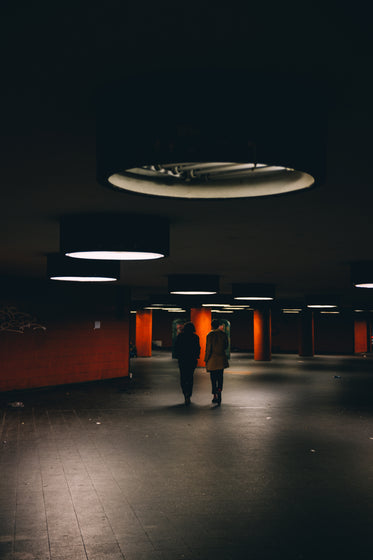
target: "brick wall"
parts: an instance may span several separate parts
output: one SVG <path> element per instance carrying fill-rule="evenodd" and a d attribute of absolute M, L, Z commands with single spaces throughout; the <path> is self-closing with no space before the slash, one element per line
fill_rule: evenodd
<path fill-rule="evenodd" d="M 128 351 L 128 322 L 103 320 L 101 324 L 101 328 L 94 330 L 92 321 L 84 321 L 50 325 L 45 332 L 41 330 L 33 331 L 26 328 L 24 333 L 0 333 L 0 390 L 20 389 L 119 377 L 128 375 L 129 356 Z"/>
<path fill-rule="evenodd" d="M 129 372 L 129 311 L 121 297 L 119 313 L 117 292 L 105 290 L 96 291 L 80 288 L 75 290 L 63 288 L 27 299 L 8 298 L 7 303 L 16 306 L 20 311 L 30 312 L 37 317 L 38 321 L 47 330 L 26 328 L 21 332 L 9 332 L 0 329 L 0 390 L 3 391 L 105 379 L 126 376 Z"/>

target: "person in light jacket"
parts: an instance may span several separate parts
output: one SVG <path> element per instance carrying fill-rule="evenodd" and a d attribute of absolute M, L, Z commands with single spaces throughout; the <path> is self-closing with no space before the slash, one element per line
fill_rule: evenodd
<path fill-rule="evenodd" d="M 207 334 L 206 343 L 206 350 L 205 355 L 206 369 L 210 374 L 213 398 L 212 402 L 220 405 L 221 401 L 221 395 L 223 387 L 223 378 L 224 368 L 230 367 L 228 361 L 226 354 L 226 350 L 228 346 L 228 338 L 225 332 L 220 327 L 220 322 L 214 318 L 211 323 L 212 330 Z"/>
<path fill-rule="evenodd" d="M 194 373 L 200 353 L 200 342 L 199 337 L 195 332 L 195 325 L 191 322 L 184 323 L 183 331 L 177 335 L 175 346 L 175 357 L 178 359 L 180 375 L 180 383 L 182 391 L 184 395 L 186 405 L 190 405 L 190 399 L 192 395 L 193 387 Z"/>

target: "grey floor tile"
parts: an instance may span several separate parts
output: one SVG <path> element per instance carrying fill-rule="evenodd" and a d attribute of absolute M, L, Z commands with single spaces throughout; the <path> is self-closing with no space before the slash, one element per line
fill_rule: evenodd
<path fill-rule="evenodd" d="M 108 543 L 92 545 L 86 545 L 86 551 L 88 560 L 124 560 L 125 558 L 117 542 L 113 543 Z"/>
<path fill-rule="evenodd" d="M 181 404 L 176 365 L 166 353 L 155 360 L 137 361 L 136 383 L 131 394 L 121 394 L 111 382 L 69 388 L 69 405 L 64 401 L 66 388 L 54 388 L 25 393 L 34 412 L 36 429 L 29 427 L 30 414 L 7 415 L 4 427 L 7 444 L 0 446 L 0 559 L 8 560 L 87 560 L 85 549 L 89 560 L 182 560 L 283 560 L 344 560 L 345 551 L 350 559 L 365 560 L 373 556 L 370 536 L 373 517 L 372 492 L 373 436 L 373 403 L 362 397 L 371 385 L 372 360 L 363 362 L 348 358 L 319 357 L 298 371 L 297 356 L 278 356 L 269 364 L 255 363 L 247 358 L 252 375 L 225 375 L 224 403 L 218 412 L 211 409 L 208 377 L 197 371 L 194 405 L 188 410 Z M 335 385 L 334 376 L 339 367 L 345 384 Z M 316 533 L 323 539 L 324 549 L 313 538 Z M 16 524 L 14 559 L 12 553 L 15 514 Z"/>
<path fill-rule="evenodd" d="M 85 550 L 83 546 L 70 546 L 72 545 L 65 546 L 61 545 L 56 547 L 51 547 L 51 553 L 50 560 L 87 560 L 87 556 Z"/>
<path fill-rule="evenodd" d="M 0 539 L 0 558 L 3 560 L 11 560 L 13 553 L 13 541 L 11 540 L 6 540 L 4 541 L 1 537 Z"/>
<path fill-rule="evenodd" d="M 14 556 L 15 560 L 50 560 L 50 554 L 48 542 L 44 539 L 40 539 L 25 540 L 24 539 L 15 542 L 14 549 Z"/>

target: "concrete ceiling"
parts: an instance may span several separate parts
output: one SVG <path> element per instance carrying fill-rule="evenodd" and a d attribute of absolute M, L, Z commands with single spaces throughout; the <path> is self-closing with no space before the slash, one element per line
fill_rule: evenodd
<path fill-rule="evenodd" d="M 367 19 L 362 13 L 348 13 L 340 4 L 328 2 L 305 9 L 301 3 L 259 6 L 207 8 L 187 3 L 167 9 L 150 2 L 146 5 L 107 7 L 88 13 L 80 6 L 62 13 L 52 4 L 37 14 L 33 5 L 28 5 L 21 14 L 10 6 L 2 22 L 3 84 L 1 91 L 2 120 L 1 177 L 0 272 L 3 278 L 45 279 L 46 254 L 59 251 L 59 217 L 70 213 L 117 212 L 166 215 L 170 221 L 171 248 L 169 258 L 151 262 L 128 262 L 122 264 L 121 283 L 130 286 L 136 299 L 167 290 L 167 275 L 178 273 L 207 273 L 221 275 L 221 291 L 229 293 L 233 282 L 264 282 L 276 284 L 278 298 L 294 300 L 308 293 L 339 292 L 347 306 L 358 301 L 373 306 L 373 297 L 366 290 L 356 291 L 350 285 L 349 262 L 372 259 L 372 138 L 371 81 L 372 51 Z M 110 78 L 136 71 L 177 70 L 188 80 L 193 80 L 193 69 L 206 67 L 237 69 L 245 73 L 257 69 L 318 72 L 332 84 L 333 102 L 328 116 L 327 179 L 319 186 L 296 193 L 263 198 L 205 201 L 156 198 L 115 191 L 98 184 L 96 177 L 95 131 L 95 94 L 97 87 Z"/>

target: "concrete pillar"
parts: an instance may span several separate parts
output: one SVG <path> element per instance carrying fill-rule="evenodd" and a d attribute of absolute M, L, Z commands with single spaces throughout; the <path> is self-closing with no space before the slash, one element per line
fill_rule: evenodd
<path fill-rule="evenodd" d="M 200 339 L 201 352 L 200 353 L 200 359 L 198 360 L 197 367 L 205 367 L 204 359 L 206 347 L 206 338 L 207 334 L 211 331 L 211 310 L 207 308 L 192 308 L 190 312 L 190 316 L 191 320 L 195 326 L 196 332 Z"/>
<path fill-rule="evenodd" d="M 254 360 L 261 361 L 271 361 L 271 309 L 268 307 L 254 309 Z"/>
<path fill-rule="evenodd" d="M 359 319 L 354 319 L 354 353 L 364 353 L 368 352 L 368 332 L 369 334 L 368 324 L 366 319 Z"/>
<path fill-rule="evenodd" d="M 302 311 L 299 315 L 299 356 L 308 357 L 314 357 L 314 316 L 313 311 L 307 309 Z"/>
<path fill-rule="evenodd" d="M 150 357 L 152 354 L 152 310 L 142 310 L 136 312 L 136 341 L 137 357 Z"/>

